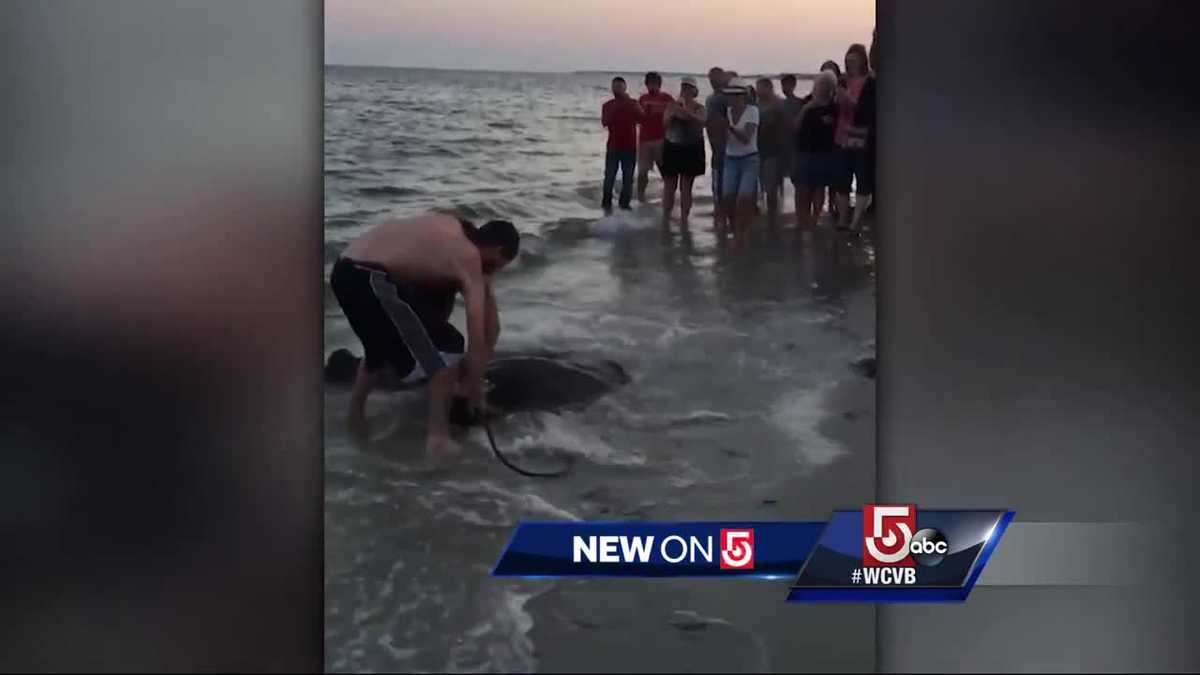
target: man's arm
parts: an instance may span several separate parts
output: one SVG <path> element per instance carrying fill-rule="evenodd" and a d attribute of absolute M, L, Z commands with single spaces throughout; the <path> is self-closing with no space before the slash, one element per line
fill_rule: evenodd
<path fill-rule="evenodd" d="M 486 328 L 486 283 L 483 277 L 477 253 L 473 250 L 471 255 L 465 257 L 460 263 L 459 280 L 466 303 L 466 312 L 468 339 L 468 348 L 464 363 L 466 370 L 467 399 L 474 405 L 478 407 L 483 405 L 483 383 L 489 356 Z"/>
<path fill-rule="evenodd" d="M 713 118 L 706 120 L 706 129 L 711 137 L 715 136 L 719 138 L 722 136 L 729 126 L 727 117 L 723 115 L 717 115 L 714 110 Z M 707 107 L 706 109 L 706 118 L 707 116 Z"/>
<path fill-rule="evenodd" d="M 500 323 L 498 313 L 498 306 L 494 298 L 493 285 L 493 281 L 491 277 L 485 277 L 485 316 L 486 322 L 485 331 L 488 348 L 488 355 L 489 361 L 494 354 L 495 348 L 500 332 Z"/>
<path fill-rule="evenodd" d="M 601 118 L 602 126 L 607 127 L 609 126 L 609 113 L 610 107 L 607 103 L 602 106 L 602 111 Z"/>

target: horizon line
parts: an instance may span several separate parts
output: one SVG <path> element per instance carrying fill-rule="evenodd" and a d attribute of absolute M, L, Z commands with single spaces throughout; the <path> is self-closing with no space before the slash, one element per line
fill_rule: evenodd
<path fill-rule="evenodd" d="M 603 74 L 617 74 L 624 75 L 640 73 L 657 72 L 665 76 L 688 75 L 699 75 L 707 77 L 707 69 L 700 71 L 686 71 L 643 69 L 599 69 L 551 70 L 535 70 L 484 68 L 465 68 L 434 66 L 404 66 L 369 64 L 324 63 L 322 67 L 359 68 L 375 68 L 405 70 L 425 70 L 451 72 L 465 72 L 554 75 Z M 796 71 L 747 71 L 743 73 L 735 70 L 742 77 L 753 75 L 764 75 L 768 72 L 774 73 L 773 78 L 790 73 L 801 79 L 815 79 L 818 73 L 807 73 Z"/>

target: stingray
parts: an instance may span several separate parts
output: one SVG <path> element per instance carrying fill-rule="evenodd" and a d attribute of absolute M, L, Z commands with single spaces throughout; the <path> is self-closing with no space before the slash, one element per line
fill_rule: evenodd
<path fill-rule="evenodd" d="M 629 377 L 621 366 L 615 362 L 554 353 L 499 353 L 489 363 L 486 378 L 488 386 L 487 404 L 498 415 L 524 411 L 557 411 L 582 409 L 613 390 L 629 382 Z M 361 358 L 344 349 L 338 349 L 329 356 L 325 368 L 325 382 L 333 384 L 352 384 Z M 424 384 L 399 385 L 385 376 L 382 387 L 396 390 L 418 388 Z"/>
<path fill-rule="evenodd" d="M 590 359 L 562 354 L 543 352 L 497 354 L 487 366 L 487 405 L 494 416 L 526 411 L 557 412 L 567 410 L 581 410 L 614 389 L 629 383 L 629 376 L 619 364 L 610 360 Z M 325 383 L 352 384 L 361 358 L 346 350 L 336 350 L 325 364 Z M 456 401 L 450 418 L 455 424 L 470 425 L 462 401 Z M 390 389 L 409 389 L 423 386 L 419 383 L 402 386 L 384 377 L 383 387 Z"/>
<path fill-rule="evenodd" d="M 489 362 L 486 376 L 488 416 L 478 416 L 471 411 L 462 397 L 456 397 L 450 411 L 450 423 L 462 426 L 483 425 L 496 457 L 509 468 L 525 476 L 546 477 L 565 475 L 569 467 L 551 471 L 531 471 L 513 464 L 497 448 L 488 419 L 522 411 L 557 411 L 582 409 L 616 388 L 629 382 L 629 378 L 622 367 L 614 361 L 588 359 L 553 353 L 499 354 Z M 325 366 L 325 381 L 332 384 L 351 384 L 354 380 L 361 358 L 344 349 L 338 349 L 330 355 Z M 383 387 L 390 389 L 420 388 L 421 384 L 402 385 L 385 376 Z"/>

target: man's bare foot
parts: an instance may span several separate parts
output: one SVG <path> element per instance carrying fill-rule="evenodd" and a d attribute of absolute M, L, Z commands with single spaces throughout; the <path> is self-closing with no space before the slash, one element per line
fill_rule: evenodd
<path fill-rule="evenodd" d="M 460 445 L 446 434 L 430 434 L 426 442 L 426 454 L 432 460 L 443 460 L 451 457 L 457 454 L 461 449 Z"/>

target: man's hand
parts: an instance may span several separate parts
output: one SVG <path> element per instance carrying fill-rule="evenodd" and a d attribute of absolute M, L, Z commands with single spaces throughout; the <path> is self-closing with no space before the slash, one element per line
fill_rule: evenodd
<path fill-rule="evenodd" d="M 466 381 L 463 393 L 472 414 L 482 417 L 486 414 L 486 390 L 484 384 L 484 380 L 483 373 L 469 373 Z"/>

